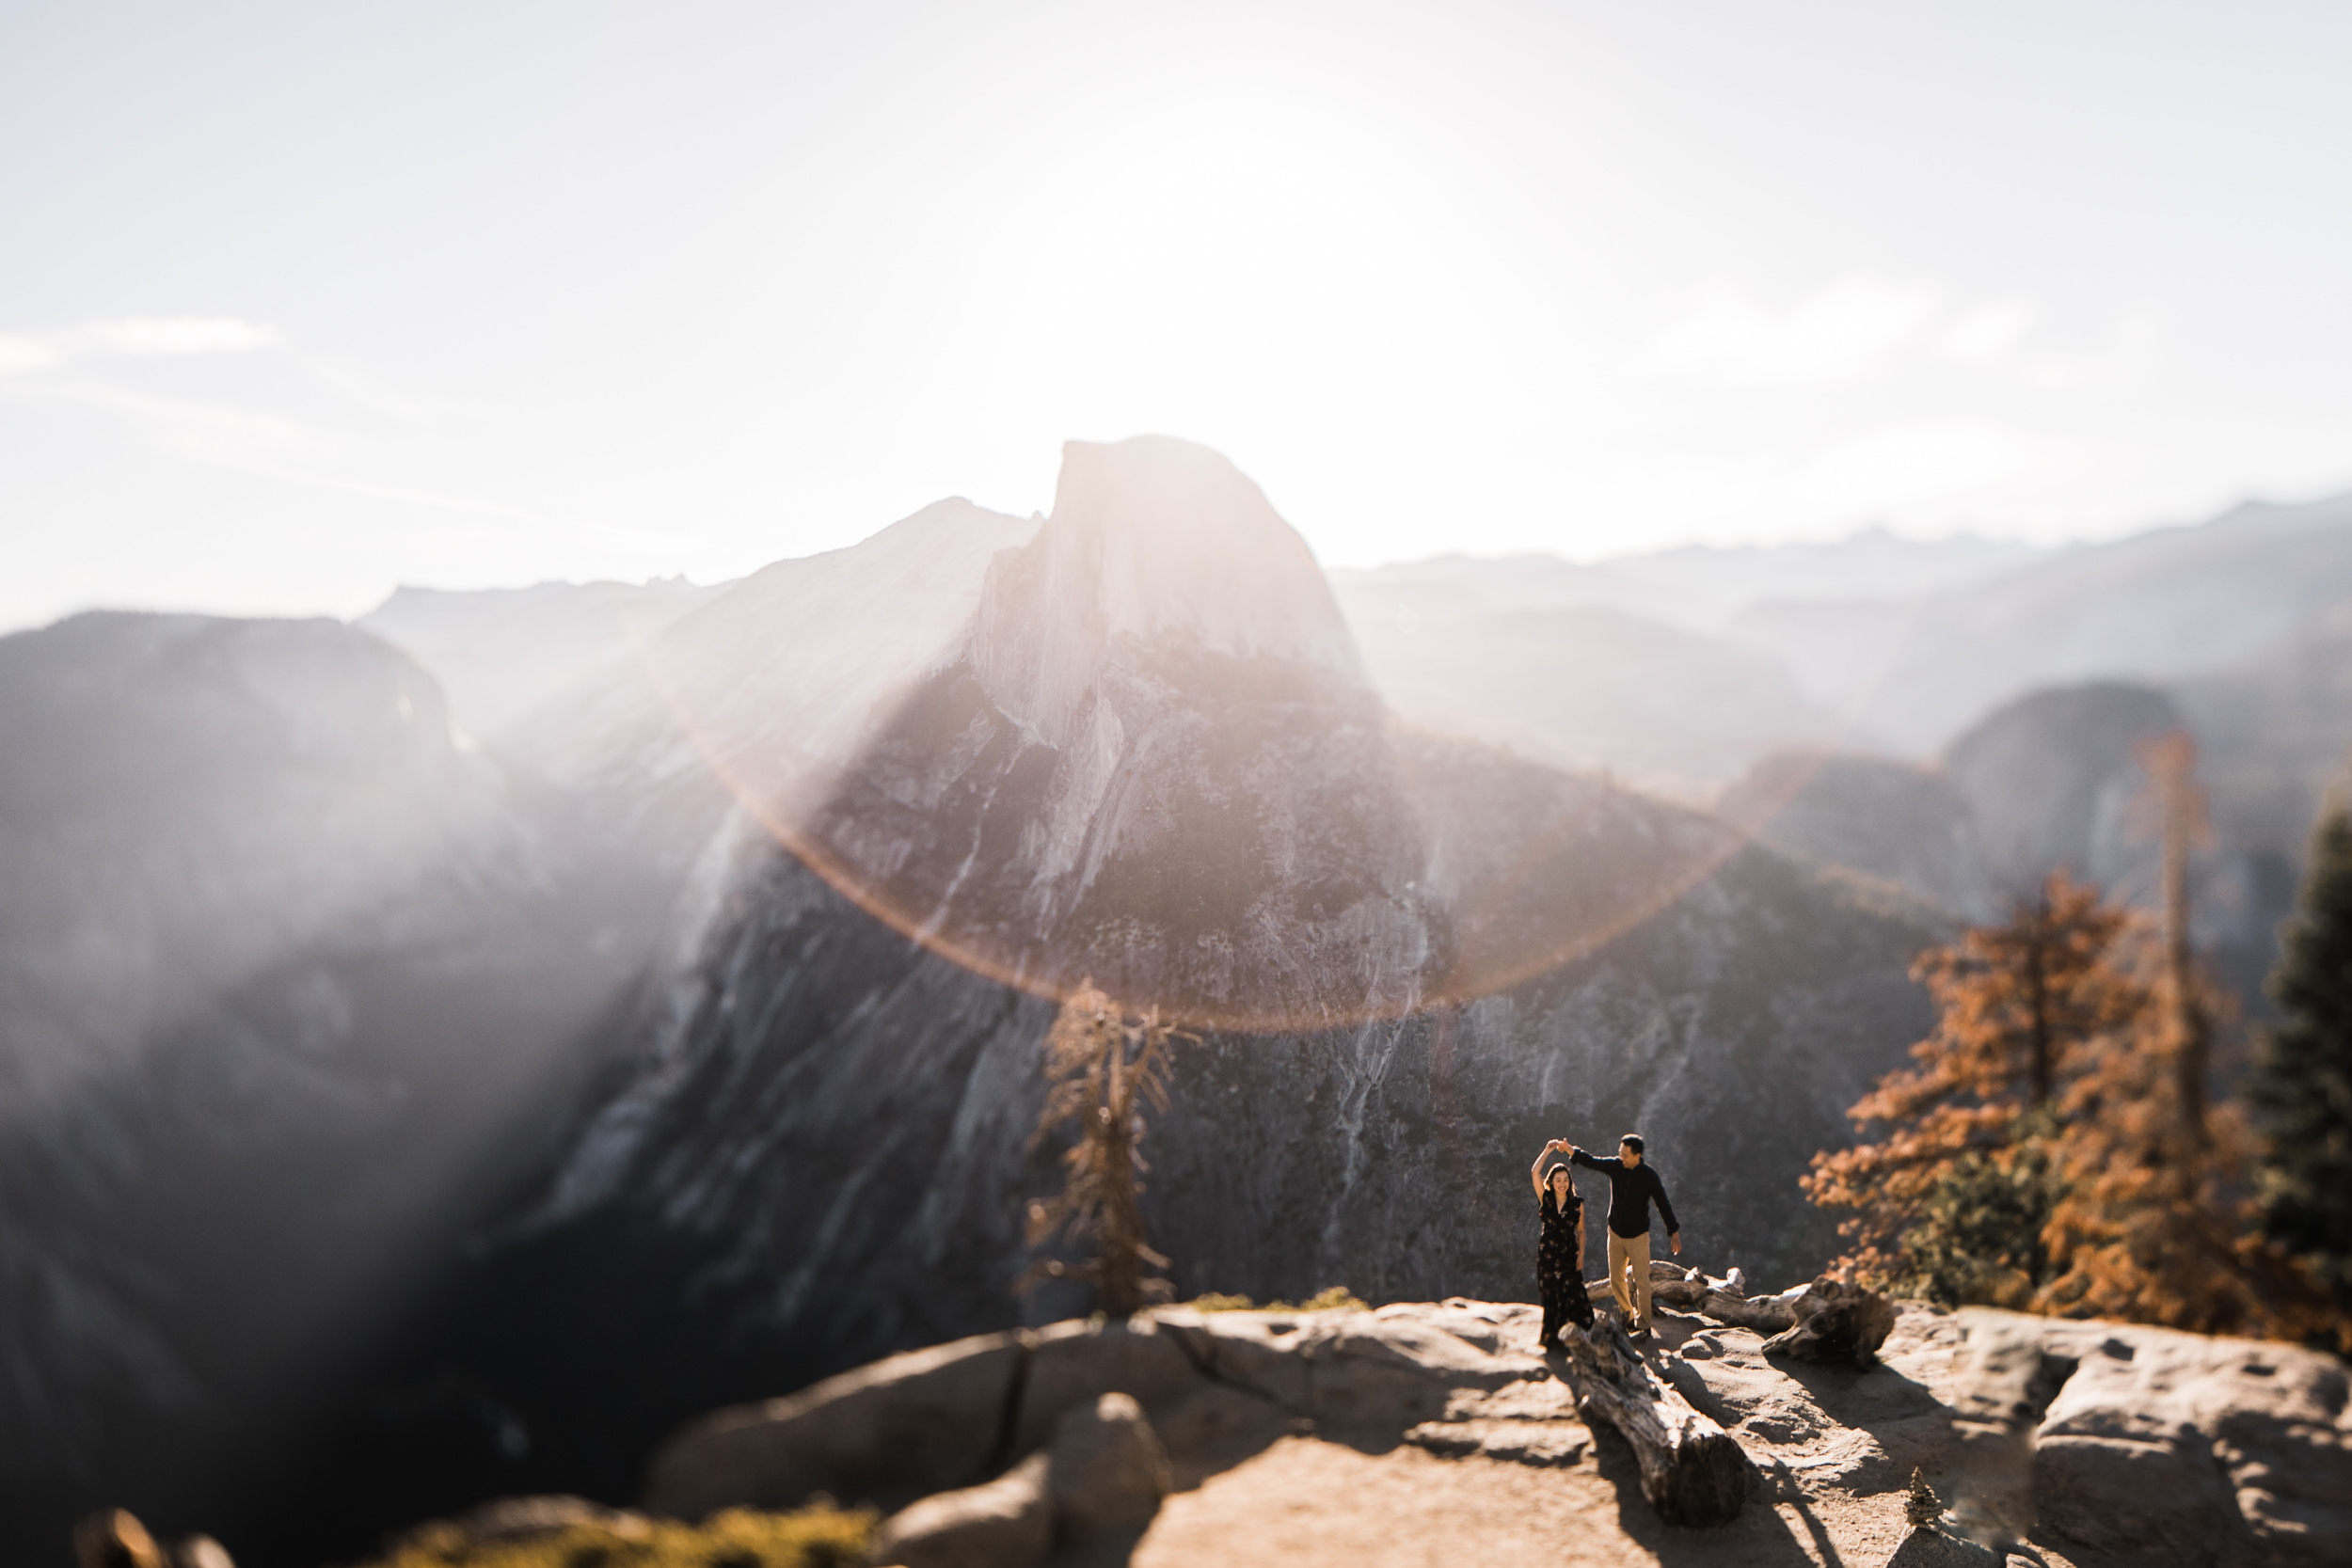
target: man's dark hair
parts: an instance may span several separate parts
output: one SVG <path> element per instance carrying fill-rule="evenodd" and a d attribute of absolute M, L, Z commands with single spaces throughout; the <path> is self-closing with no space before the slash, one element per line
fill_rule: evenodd
<path fill-rule="evenodd" d="M 1621 1147 L 1629 1148 L 1636 1154 L 1645 1154 L 1644 1141 L 1639 1134 L 1626 1134 L 1620 1140 Z"/>

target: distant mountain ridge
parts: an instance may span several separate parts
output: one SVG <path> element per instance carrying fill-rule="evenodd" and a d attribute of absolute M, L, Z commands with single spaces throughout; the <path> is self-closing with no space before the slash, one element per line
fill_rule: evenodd
<path fill-rule="evenodd" d="M 2352 606 L 2352 496 L 2296 506 L 2247 505 L 2200 526 L 2158 530 L 2111 543 L 2041 553 L 1957 541 L 1949 549 L 1881 538 L 1780 550 L 1677 551 L 1582 567 L 1542 557 L 1483 562 L 1457 557 L 1333 576 L 1375 679 L 1400 714 L 1436 729 L 1510 745 L 1569 766 L 1602 767 L 1688 799 L 1704 800 L 1756 760 L 1775 751 L 1843 747 L 1923 760 L 2006 702 L 2037 689 L 2106 679 L 2162 684 L 2218 675 L 2261 660 Z M 1809 588 L 1802 569 L 1813 561 L 1832 562 Z"/>
<path fill-rule="evenodd" d="M 2263 657 L 2352 602 L 2352 496 L 2296 505 L 2251 503 L 2201 525 L 2155 530 L 2106 544 L 2049 549 L 1968 536 L 1922 543 L 1871 531 L 1836 543 L 1722 548 L 1692 546 L 1581 565 L 1543 555 L 1490 560 L 1455 556 L 1327 574 L 1365 667 L 1391 706 L 1413 721 L 1575 768 L 1595 768 L 1701 800 L 1763 754 L 1794 747 L 1847 746 L 1923 758 L 2004 702 L 2034 688 L 2104 678 L 2163 683 L 2217 673 Z M 477 595 L 406 590 L 360 621 L 440 673 L 461 716 L 485 711 L 511 723 L 629 644 L 621 623 L 652 630 L 723 590 L 599 584 Z M 552 622 L 598 633 L 545 638 L 522 665 L 508 652 L 524 628 Z"/>
<path fill-rule="evenodd" d="M 455 723 L 472 736 L 492 736 L 580 679 L 630 657 L 649 637 L 721 592 L 674 578 L 639 584 L 551 582 L 513 590 L 446 591 L 404 586 L 353 625 L 402 648 L 442 677 Z"/>

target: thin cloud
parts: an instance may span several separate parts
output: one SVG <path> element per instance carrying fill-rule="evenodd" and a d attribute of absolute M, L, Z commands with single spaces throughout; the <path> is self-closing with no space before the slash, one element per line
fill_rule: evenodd
<path fill-rule="evenodd" d="M 2030 301 L 2011 298 L 1986 302 L 1954 315 L 1938 335 L 1938 347 L 1947 356 L 1963 363 L 1989 364 L 2011 358 L 2037 323 L 2037 312 Z"/>
<path fill-rule="evenodd" d="M 0 375 L 22 374 L 46 370 L 62 362 L 64 356 L 55 346 L 40 340 L 0 335 Z"/>
<path fill-rule="evenodd" d="M 2026 443 L 2007 428 L 1977 421 L 1943 420 L 1899 425 L 1834 443 L 1819 451 L 1793 478 L 1790 497 L 1807 513 L 1835 518 L 1853 518 L 1944 499 L 1983 488 L 2013 476 L 2026 462 Z"/>
<path fill-rule="evenodd" d="M 85 384 L 70 388 L 63 400 L 107 412 L 129 421 L 160 450 L 193 461 L 242 467 L 328 455 L 336 446 L 296 420 L 271 412 L 216 403 L 163 397 L 100 384 Z"/>
<path fill-rule="evenodd" d="M 138 356 L 172 356 L 250 352 L 282 343 L 282 334 L 274 326 L 226 317 L 126 317 L 86 324 L 72 335 L 79 342 L 98 352 Z"/>
<path fill-rule="evenodd" d="M 1718 288 L 1692 314 L 1666 328 L 1652 343 L 1650 360 L 1660 370 L 1756 384 L 1803 384 L 1851 380 L 1867 373 L 1898 351 L 1919 341 L 1945 309 L 1945 290 L 1933 281 L 1899 282 L 1859 274 L 1832 283 L 1776 314 L 1734 287 Z"/>
<path fill-rule="evenodd" d="M 318 465 L 349 460 L 361 453 L 349 439 L 329 435 L 302 420 L 278 413 L 220 403 L 165 397 L 87 380 L 71 379 L 9 394 L 13 397 L 69 404 L 102 411 L 132 425 L 157 451 L 186 461 L 234 470 L 273 482 L 441 511 L 531 523 L 545 522 L 542 514 L 513 505 L 438 491 L 371 482 L 321 471 Z M 609 531 L 626 536 L 631 531 Z"/>
<path fill-rule="evenodd" d="M 343 479 L 310 471 L 262 463 L 244 464 L 245 470 L 275 481 L 367 499 L 418 505 L 437 510 L 534 523 L 545 521 L 543 515 L 511 505 L 438 492 Z M 627 535 L 630 531 L 604 531 Z"/>

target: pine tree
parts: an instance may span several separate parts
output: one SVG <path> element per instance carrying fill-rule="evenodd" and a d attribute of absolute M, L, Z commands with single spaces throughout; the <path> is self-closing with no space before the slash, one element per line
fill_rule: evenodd
<path fill-rule="evenodd" d="M 1167 1109 L 1167 1060 L 1172 1039 L 1194 1039 L 1150 1014 L 1130 1024 L 1108 996 L 1087 980 L 1063 1003 L 1044 1045 L 1047 1096 L 1029 1145 L 1032 1152 L 1059 1130 L 1074 1126 L 1075 1137 L 1062 1157 L 1065 1183 L 1059 1196 L 1029 1205 L 1028 1241 L 1034 1248 L 1056 1238 L 1093 1246 L 1093 1259 L 1081 1264 L 1043 1260 L 1025 1275 L 1025 1288 L 1049 1277 L 1084 1278 L 1093 1283 L 1102 1310 L 1120 1320 L 1173 1293 L 1167 1279 L 1146 1277 L 1145 1268 L 1166 1269 L 1169 1261 L 1148 1246 L 1140 1209 L 1140 1173 L 1148 1168 L 1138 1148 L 1145 1132 L 1142 1104 Z"/>
<path fill-rule="evenodd" d="M 2288 1254 L 2343 1313 L 2352 1313 L 2352 814 L 2339 801 L 2326 814 L 2313 837 L 2296 914 L 2284 929 L 2281 958 L 2268 988 L 2285 1017 L 2265 1034 L 2245 1087 L 2263 1136 L 2255 1177 L 2262 1233 Z"/>
<path fill-rule="evenodd" d="M 2146 1010 L 2147 991 L 2110 961 L 2110 951 L 2127 919 L 2061 870 L 2005 925 L 1972 929 L 1914 966 L 1938 1008 L 1937 1027 L 1911 1050 L 1917 1065 L 1890 1074 L 1849 1112 L 1860 1132 L 1879 1132 L 1877 1141 L 1816 1156 L 1804 1187 L 1815 1204 L 1851 1211 L 1840 1227 L 1850 1248 L 1835 1266 L 1869 1282 L 1943 1298 L 2023 1307 L 2048 1272 L 2040 1239 L 2054 1205 L 2052 1139 L 2059 1132 L 2060 1091 L 2090 1043 Z"/>
<path fill-rule="evenodd" d="M 1963 1153 L 1926 1194 L 1915 1222 L 1900 1236 L 1904 1271 L 1893 1283 L 1905 1293 L 1949 1305 L 1977 1304 L 2022 1310 L 2053 1273 L 2044 1234 L 2061 1193 L 2057 1116 L 2045 1106 L 2018 1119 L 2007 1147 Z"/>

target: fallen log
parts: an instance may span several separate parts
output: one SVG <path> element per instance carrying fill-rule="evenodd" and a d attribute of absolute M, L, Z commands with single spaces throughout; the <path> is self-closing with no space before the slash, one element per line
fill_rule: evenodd
<path fill-rule="evenodd" d="M 1801 1291 L 1793 1291 L 1775 1295 L 1756 1297 L 1735 1296 L 1710 1290 L 1694 1310 L 1725 1325 L 1748 1328 L 1765 1335 L 1776 1335 L 1792 1327 L 1798 1320 L 1794 1301 Z"/>
<path fill-rule="evenodd" d="M 1754 1468 L 1742 1449 L 1716 1422 L 1693 1409 L 1644 1361 L 1614 1320 L 1603 1319 L 1591 1330 L 1569 1329 L 1563 1334 L 1580 1405 L 1587 1422 L 1604 1421 L 1621 1434 L 1636 1455 L 1644 1496 L 1662 1522 L 1701 1528 L 1727 1524 L 1738 1516 L 1753 1486 Z"/>
<path fill-rule="evenodd" d="M 1896 1312 L 1881 1293 L 1823 1275 L 1791 1299 L 1795 1323 L 1765 1342 L 1763 1354 L 1820 1362 L 1848 1362 L 1864 1370 L 1875 1365 L 1876 1354 L 1894 1325 Z"/>
<path fill-rule="evenodd" d="M 1788 1330 L 1799 1321 L 1793 1301 L 1809 1287 L 1800 1287 L 1774 1296 L 1750 1297 L 1742 1272 L 1736 1268 L 1720 1279 L 1656 1259 L 1650 1264 L 1654 1306 L 1671 1310 L 1695 1312 L 1728 1325 L 1748 1328 L 1768 1336 Z M 1596 1307 L 1612 1307 L 1614 1299 L 1609 1281 L 1603 1277 L 1587 1283 L 1587 1293 Z"/>

